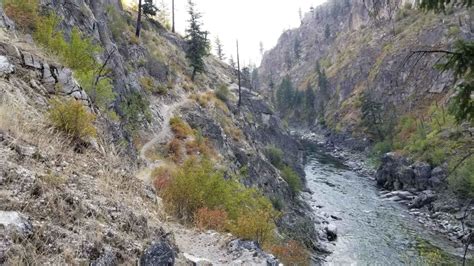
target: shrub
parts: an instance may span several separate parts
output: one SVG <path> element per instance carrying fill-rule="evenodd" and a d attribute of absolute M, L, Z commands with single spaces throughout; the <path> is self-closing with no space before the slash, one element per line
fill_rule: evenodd
<path fill-rule="evenodd" d="M 189 155 L 199 155 L 208 158 L 216 156 L 216 153 L 212 146 L 207 138 L 204 138 L 200 132 L 197 133 L 195 139 L 186 143 L 186 153 Z"/>
<path fill-rule="evenodd" d="M 389 138 L 388 140 L 381 141 L 376 143 L 372 149 L 372 151 L 371 151 L 374 156 L 379 157 L 386 153 L 390 152 L 392 149 L 392 142 Z"/>
<path fill-rule="evenodd" d="M 155 83 L 154 85 L 154 80 L 150 77 L 141 77 L 139 80 L 141 87 L 145 89 L 147 91 L 151 93 L 155 92 L 154 91 Z"/>
<path fill-rule="evenodd" d="M 182 162 L 183 158 L 182 149 L 182 141 L 177 138 L 175 138 L 169 143 L 168 144 L 168 154 L 175 163 L 179 163 Z"/>
<path fill-rule="evenodd" d="M 273 207 L 277 210 L 280 211 L 283 209 L 284 205 L 284 204 L 281 198 L 277 197 L 274 197 L 270 199 Z"/>
<path fill-rule="evenodd" d="M 33 30 L 35 26 L 36 20 L 38 16 L 38 0 L 3 0 L 3 5 L 6 15 L 13 20 L 20 29 L 25 30 Z"/>
<path fill-rule="evenodd" d="M 288 166 L 284 166 L 281 171 L 283 179 L 287 182 L 293 195 L 296 195 L 302 188 L 301 180 L 299 176 L 292 168 Z"/>
<path fill-rule="evenodd" d="M 98 75 L 104 75 L 108 70 L 102 69 L 102 65 L 97 62 L 95 55 L 102 52 L 102 48 L 98 45 L 94 44 L 93 39 L 83 35 L 77 27 L 74 27 L 71 33 L 70 41 L 66 42 L 63 32 L 58 29 L 61 18 L 53 14 L 39 18 L 34 35 L 36 41 L 43 46 L 50 52 L 55 54 L 60 57 L 64 64 L 71 68 L 74 72 L 75 76 L 83 89 L 87 92 L 93 103 L 103 111 L 107 110 L 108 106 L 115 98 L 112 88 L 112 82 L 110 78 L 102 77 Z M 101 71 L 104 73 L 99 73 Z"/>
<path fill-rule="evenodd" d="M 191 127 L 184 121 L 180 118 L 178 117 L 174 117 L 172 118 L 171 118 L 169 123 L 170 123 L 171 128 L 176 137 L 180 139 L 186 139 L 188 136 L 193 135 L 193 131 Z"/>
<path fill-rule="evenodd" d="M 122 116 L 126 122 L 126 128 L 129 132 L 133 133 L 138 130 L 141 124 L 151 121 L 151 113 L 149 107 L 149 103 L 147 99 L 137 92 L 131 92 L 130 94 L 126 95 L 120 105 L 122 112 Z"/>
<path fill-rule="evenodd" d="M 102 78 L 96 81 L 96 73 L 90 70 L 88 71 L 79 71 L 75 73 L 77 79 L 90 98 L 93 103 L 102 111 L 108 110 L 109 106 L 114 100 L 116 95 L 113 91 L 112 81 L 108 78 Z M 108 116 L 111 118 L 114 118 L 114 114 Z"/>
<path fill-rule="evenodd" d="M 224 84 L 217 88 L 215 92 L 215 96 L 219 99 L 224 102 L 227 102 L 229 99 L 230 95 L 230 91 L 228 87 Z"/>
<path fill-rule="evenodd" d="M 64 58 L 64 62 L 71 68 L 75 70 L 84 71 L 91 69 L 95 69 L 98 65 L 95 59 L 94 55 L 101 52 L 102 48 L 98 45 L 94 44 L 92 39 L 82 34 L 78 28 L 74 27 L 72 31 L 70 40 L 68 44 L 68 48 L 60 55 Z"/>
<path fill-rule="evenodd" d="M 57 99 L 51 100 L 51 107 L 49 111 L 49 118 L 54 127 L 64 132 L 74 139 L 77 140 L 96 136 L 96 130 L 93 124 L 95 120 L 95 115 L 91 114 L 83 105 L 81 102 L 71 99 L 72 100 L 61 101 Z"/>
<path fill-rule="evenodd" d="M 218 209 L 216 210 L 212 210 L 205 207 L 197 210 L 194 216 L 194 223 L 196 227 L 202 230 L 211 230 L 222 231 L 225 229 L 228 219 L 227 213 L 223 210 Z"/>
<path fill-rule="evenodd" d="M 259 209 L 255 210 L 250 210 L 243 213 L 238 217 L 236 221 L 231 227 L 231 232 L 235 235 L 241 238 L 249 240 L 253 240 L 262 245 L 272 240 L 274 236 L 275 225 L 273 222 L 273 218 L 272 212 L 268 211 L 264 209 Z"/>
<path fill-rule="evenodd" d="M 275 245 L 270 248 L 272 254 L 276 256 L 284 265 L 309 265 L 309 257 L 307 252 L 304 246 L 300 242 L 293 240 L 289 240 L 288 242 L 282 245 Z"/>
<path fill-rule="evenodd" d="M 195 158 L 191 158 L 185 162 L 176 172 L 173 176 L 169 185 L 165 188 L 161 194 L 167 210 L 181 219 L 187 221 L 193 221 L 198 210 L 205 208 L 209 210 L 218 210 L 225 211 L 229 220 L 229 229 L 236 235 L 261 242 L 269 240 L 271 233 L 275 226 L 273 220 L 278 215 L 273 209 L 269 200 L 264 197 L 254 189 L 245 188 L 239 183 L 233 180 L 225 180 L 222 172 L 215 170 L 209 160 L 199 160 Z"/>
<path fill-rule="evenodd" d="M 173 174 L 172 168 L 168 167 L 161 166 L 153 170 L 151 174 L 153 181 L 154 186 L 157 191 L 161 191 L 167 187 L 171 181 L 171 178 Z"/>
<path fill-rule="evenodd" d="M 63 36 L 63 32 L 57 29 L 61 20 L 57 15 L 51 14 L 52 15 L 39 17 L 38 20 L 37 26 L 34 33 L 34 37 L 37 42 L 45 47 L 50 51 L 56 54 L 63 53 L 67 48 L 67 44 Z"/>
<path fill-rule="evenodd" d="M 265 153 L 268 159 L 270 160 L 271 164 L 278 168 L 279 168 L 282 166 L 283 162 L 283 152 L 281 149 L 277 148 L 274 146 L 267 146 Z"/>
<path fill-rule="evenodd" d="M 452 189 L 459 192 L 465 196 L 474 197 L 474 157 L 471 156 L 469 159 L 467 159 L 460 165 L 455 170 L 449 178 L 449 184 Z M 458 160 L 455 160 L 455 163 L 458 164 Z"/>

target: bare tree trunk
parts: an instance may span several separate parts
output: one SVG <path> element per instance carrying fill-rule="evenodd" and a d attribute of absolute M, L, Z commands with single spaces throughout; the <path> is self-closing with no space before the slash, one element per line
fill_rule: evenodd
<path fill-rule="evenodd" d="M 135 34 L 138 39 L 140 36 L 141 27 L 142 13 L 142 0 L 139 0 L 138 11 L 137 23 L 136 28 L 136 34 Z"/>
<path fill-rule="evenodd" d="M 172 0 L 172 32 L 175 33 L 175 0 Z"/>
<path fill-rule="evenodd" d="M 237 53 L 237 64 L 238 82 L 238 90 L 239 96 L 238 105 L 240 108 L 241 104 L 241 81 L 240 64 L 239 51 L 239 47 L 238 40 L 236 41 Z"/>

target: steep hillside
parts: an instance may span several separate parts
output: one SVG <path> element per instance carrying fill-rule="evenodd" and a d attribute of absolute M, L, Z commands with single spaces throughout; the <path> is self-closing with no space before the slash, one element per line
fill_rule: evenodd
<path fill-rule="evenodd" d="M 97 265 L 132 264 L 154 265 L 167 262 L 227 264 L 231 263 L 276 264 L 275 258 L 261 250 L 273 252 L 283 261 L 307 261 L 309 255 L 306 251 L 325 251 L 324 244 L 330 238 L 325 230 L 326 219 L 312 217 L 309 207 L 298 195 L 305 185 L 300 144 L 291 138 L 260 94 L 243 89 L 243 107 L 237 107 L 235 73 L 230 67 L 211 56 L 205 58 L 206 72 L 191 80 L 192 71 L 186 58 L 187 43 L 181 36 L 171 33 L 153 19 L 144 19 L 141 37 L 134 36 L 135 12 L 124 10 L 119 0 L 82 1 L 5 1 L 1 14 L 0 44 L 1 98 L 0 120 L 1 178 L 0 222 L 1 226 L 0 263 L 39 264 L 90 263 Z"/>
<path fill-rule="evenodd" d="M 449 49 L 457 39 L 472 39 L 472 10 L 458 9 L 450 9 L 444 14 L 436 14 L 419 10 L 409 1 L 396 2 L 393 7 L 385 7 L 376 19 L 368 15 L 373 11 L 366 1 L 329 1 L 306 14 L 299 28 L 287 31 L 280 38 L 276 47 L 265 53 L 259 72 L 262 83 L 262 90 L 270 96 L 277 97 L 276 92 L 284 77 L 289 77 L 294 88 L 304 94 L 310 87 L 316 94 L 310 108 L 304 108 L 304 103 L 299 105 L 300 97 L 295 97 L 296 111 L 282 110 L 283 115 L 290 117 L 289 121 L 307 121 L 308 125 L 323 124 L 335 131 L 342 133 L 349 133 L 361 139 L 368 135 L 362 124 L 361 99 L 364 94 L 370 95 L 370 99 L 385 106 L 394 106 L 399 117 L 407 113 L 425 112 L 432 102 L 444 103 L 447 94 L 452 86 L 453 79 L 449 74 L 438 71 L 433 66 L 440 57 L 436 55 L 431 55 L 421 58 L 417 55 L 412 55 L 411 51 L 430 48 Z M 320 86 L 320 72 L 324 73 L 328 82 L 327 86 Z M 365 147 L 362 143 L 359 148 Z"/>

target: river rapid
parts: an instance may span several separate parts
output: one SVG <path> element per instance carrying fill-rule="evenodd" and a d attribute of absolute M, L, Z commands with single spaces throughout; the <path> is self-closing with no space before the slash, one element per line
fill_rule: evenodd
<path fill-rule="evenodd" d="M 460 254 L 460 249 L 444 237 L 424 228 L 411 216 L 406 208 L 397 203 L 381 198 L 373 180 L 368 176 L 361 175 L 351 170 L 340 161 L 329 155 L 317 147 L 308 145 L 305 169 L 308 188 L 313 192 L 308 201 L 318 215 L 324 215 L 329 222 L 337 226 L 338 238 L 333 243 L 333 253 L 326 258 L 326 264 L 331 265 L 401 265 L 460 264 L 460 257 L 451 254 Z"/>

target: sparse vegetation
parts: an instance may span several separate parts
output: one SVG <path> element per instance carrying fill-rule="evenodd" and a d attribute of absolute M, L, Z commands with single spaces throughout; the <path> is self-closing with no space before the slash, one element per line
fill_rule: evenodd
<path fill-rule="evenodd" d="M 224 102 L 227 102 L 229 100 L 230 96 L 230 91 L 228 87 L 224 84 L 217 88 L 215 92 L 215 96 L 219 99 Z"/>
<path fill-rule="evenodd" d="M 302 188 L 301 179 L 297 173 L 290 167 L 286 165 L 286 166 L 283 167 L 281 171 L 283 179 L 287 182 L 293 195 L 295 196 Z"/>
<path fill-rule="evenodd" d="M 283 158 L 284 154 L 282 150 L 274 146 L 267 146 L 265 153 L 270 162 L 273 165 L 281 171 L 281 175 L 286 182 L 287 182 L 289 187 L 291 191 L 294 196 L 302 189 L 301 179 L 297 173 L 289 166 L 284 163 Z"/>

